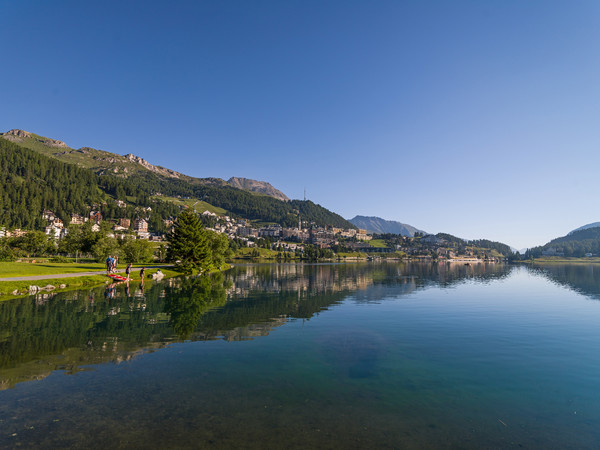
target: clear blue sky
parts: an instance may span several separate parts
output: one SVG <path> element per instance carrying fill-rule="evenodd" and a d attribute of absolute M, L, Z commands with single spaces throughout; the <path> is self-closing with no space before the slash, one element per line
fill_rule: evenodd
<path fill-rule="evenodd" d="M 468 239 L 489 238 L 520 248 L 542 244 L 588 222 L 600 221 L 600 2 L 539 0 L 457 1 L 138 1 L 4 1 L 0 2 L 1 107 L 0 131 L 19 128 L 64 141 L 74 148 L 89 146 L 121 154 L 134 153 L 152 162 L 196 177 L 244 177 L 268 181 L 292 198 L 302 198 L 305 187 L 308 198 L 348 218 L 358 215 L 373 215 L 410 224 L 430 232 L 446 232 Z"/>

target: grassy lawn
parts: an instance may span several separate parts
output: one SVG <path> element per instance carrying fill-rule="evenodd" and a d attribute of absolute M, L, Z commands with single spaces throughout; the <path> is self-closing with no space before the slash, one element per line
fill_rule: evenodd
<path fill-rule="evenodd" d="M 105 264 L 101 263 L 61 263 L 41 262 L 37 263 L 19 262 L 0 262 L 0 278 L 16 277 L 21 276 L 31 276 L 76 273 L 82 272 L 101 271 L 107 270 Z M 126 263 L 120 263 L 116 269 L 124 271 Z M 133 267 L 143 267 L 143 264 L 134 264 Z M 151 266 L 156 264 L 147 264 Z"/>
<path fill-rule="evenodd" d="M 18 262 L 0 262 L 0 278 L 10 277 L 43 275 L 69 273 L 96 271 L 105 270 L 105 265 L 101 263 L 81 263 L 77 264 L 71 263 L 58 263 L 42 262 L 38 263 Z"/>
<path fill-rule="evenodd" d="M 367 258 L 367 254 L 366 253 L 356 252 L 341 252 L 337 254 L 337 258 L 338 257 L 342 259 L 347 258 Z"/>
<path fill-rule="evenodd" d="M 105 271 L 106 267 L 104 263 L 88 262 L 90 261 L 75 263 L 57 263 L 45 261 L 35 263 L 27 262 L 0 262 L 0 278 L 6 278 L 24 276 L 31 276 L 78 273 L 84 272 Z M 152 266 L 159 266 L 163 263 L 147 263 L 145 264 L 133 264 L 132 267 L 137 268 Z M 117 272 L 124 272 L 127 264 L 123 261 L 118 263 Z"/>
<path fill-rule="evenodd" d="M 388 247 L 385 242 L 384 240 L 378 239 L 374 239 L 370 241 L 368 241 L 368 243 L 371 247 L 380 248 L 386 248 Z"/>
<path fill-rule="evenodd" d="M 592 264 L 596 264 L 600 263 L 600 257 L 541 257 L 539 258 L 535 258 L 534 261 L 536 263 L 571 263 Z"/>
<path fill-rule="evenodd" d="M 237 250 L 234 256 L 234 259 L 252 259 L 251 253 L 256 249 L 259 251 L 259 255 L 256 259 L 275 259 L 278 253 L 277 251 L 263 248 L 257 248 L 253 247 L 253 248 L 248 247 L 246 248 L 241 248 Z"/>
<path fill-rule="evenodd" d="M 42 287 L 49 285 L 56 286 L 54 292 L 60 291 L 77 289 L 91 286 L 95 286 L 106 283 L 108 279 L 105 275 L 98 275 L 96 276 L 85 276 L 65 278 L 56 278 L 44 280 L 14 281 L 0 282 L 0 301 L 12 299 L 27 294 L 30 286 L 34 285 Z M 19 295 L 12 295 L 15 290 L 19 292 Z M 62 285 L 66 285 L 63 290 L 58 287 Z"/>
<path fill-rule="evenodd" d="M 203 212 L 208 211 L 221 216 L 228 215 L 226 210 L 212 205 L 206 202 L 191 198 L 189 199 L 181 199 L 173 197 L 163 196 L 154 196 L 154 198 L 158 200 L 170 202 L 182 206 L 186 206 L 194 209 L 199 212 Z"/>
<path fill-rule="evenodd" d="M 9 281 L 0 281 L 0 301 L 16 298 L 28 293 L 29 287 L 33 285 L 43 287 L 49 285 L 56 286 L 55 292 L 77 289 L 105 284 L 111 281 L 103 274 L 98 275 L 61 278 L 53 278 L 37 280 Z M 67 263 L 30 263 L 0 262 L 0 277 L 36 276 L 96 271 L 104 271 L 105 265 L 98 263 L 71 264 Z M 167 268 L 160 268 L 166 278 L 182 275 Z M 130 279 L 134 282 L 140 282 L 139 272 L 133 272 Z M 159 269 L 154 268 L 145 270 L 147 278 Z M 119 273 L 124 273 L 125 264 L 118 266 Z M 11 295 L 15 290 L 19 291 L 19 295 Z M 137 268 L 144 266 L 140 264 L 132 267 Z M 59 285 L 66 285 L 60 290 Z"/>

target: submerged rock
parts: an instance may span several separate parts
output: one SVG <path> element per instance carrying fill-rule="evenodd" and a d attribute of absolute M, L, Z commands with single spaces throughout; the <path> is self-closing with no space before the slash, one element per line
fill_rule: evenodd
<path fill-rule="evenodd" d="M 386 343 L 384 338 L 380 334 L 365 330 L 358 331 L 338 332 L 329 333 L 320 340 L 321 347 L 321 351 L 327 361 L 334 366 L 336 370 L 351 378 L 364 378 L 375 377 L 378 373 L 380 360 L 386 351 Z"/>

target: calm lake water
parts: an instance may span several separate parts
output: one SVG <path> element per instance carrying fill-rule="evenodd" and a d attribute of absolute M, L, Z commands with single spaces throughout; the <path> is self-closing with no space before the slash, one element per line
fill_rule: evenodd
<path fill-rule="evenodd" d="M 126 285 L 0 302 L 0 447 L 155 448 L 600 448 L 600 266 L 574 265 L 530 268 L 498 265 L 403 264 L 367 263 L 352 265 L 245 265 L 211 278 L 171 280 L 152 286 Z"/>

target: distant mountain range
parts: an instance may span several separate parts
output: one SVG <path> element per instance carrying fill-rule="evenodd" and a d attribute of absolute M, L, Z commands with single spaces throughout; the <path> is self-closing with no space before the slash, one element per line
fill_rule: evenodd
<path fill-rule="evenodd" d="M 379 217 L 370 217 L 358 215 L 348 221 L 360 229 L 365 229 L 370 232 L 378 234 L 387 234 L 387 233 L 413 237 L 417 231 L 418 232 L 426 234 L 425 232 L 407 224 L 401 223 L 396 221 L 386 220 Z"/>

